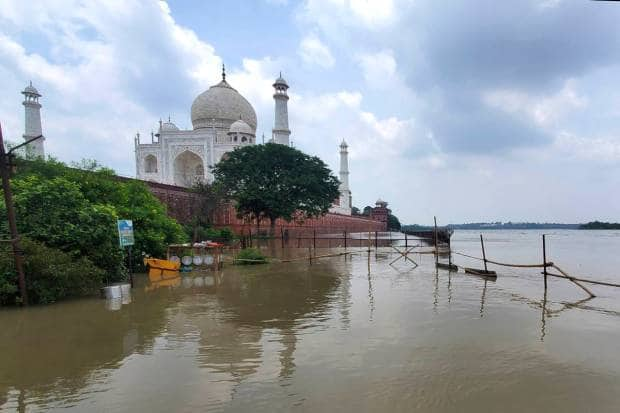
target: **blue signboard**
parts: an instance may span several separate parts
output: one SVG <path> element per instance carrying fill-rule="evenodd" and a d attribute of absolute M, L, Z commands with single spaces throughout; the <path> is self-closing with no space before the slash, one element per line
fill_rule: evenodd
<path fill-rule="evenodd" d="M 134 245 L 134 240 L 133 225 L 132 220 L 118 220 L 117 222 L 119 237 L 119 243 L 121 247 L 130 246 Z"/>

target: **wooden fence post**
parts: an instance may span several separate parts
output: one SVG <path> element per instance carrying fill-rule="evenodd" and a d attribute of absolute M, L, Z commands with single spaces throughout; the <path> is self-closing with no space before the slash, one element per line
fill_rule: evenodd
<path fill-rule="evenodd" d="M 313 247 L 315 251 L 316 249 L 316 229 L 314 229 L 313 232 Z"/>

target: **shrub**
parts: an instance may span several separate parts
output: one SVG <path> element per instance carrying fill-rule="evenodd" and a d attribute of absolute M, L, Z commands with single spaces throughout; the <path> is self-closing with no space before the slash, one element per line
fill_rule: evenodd
<path fill-rule="evenodd" d="M 54 302 L 64 298 L 96 294 L 101 286 L 105 278 L 105 271 L 97 267 L 88 259 L 83 257 L 75 259 L 69 254 L 28 239 L 22 239 L 21 244 L 25 254 L 24 259 L 24 269 L 27 276 L 27 288 L 30 302 L 34 304 L 45 304 Z M 18 302 L 17 278 L 11 254 L 4 254 L 0 262 L 0 303 L 11 304 Z"/>
<path fill-rule="evenodd" d="M 256 248 L 245 248 L 240 251 L 235 260 L 235 263 L 239 265 L 249 265 L 266 263 L 267 261 L 266 257 Z"/>

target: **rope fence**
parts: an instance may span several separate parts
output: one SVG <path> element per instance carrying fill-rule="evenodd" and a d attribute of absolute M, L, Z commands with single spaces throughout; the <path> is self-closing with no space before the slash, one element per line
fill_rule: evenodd
<path fill-rule="evenodd" d="M 620 288 L 620 283 L 607 282 L 584 278 L 574 277 L 554 263 L 546 261 L 546 249 L 545 238 L 543 234 L 543 255 L 545 262 L 538 264 L 523 264 L 507 263 L 493 260 L 486 257 L 482 235 L 480 235 L 483 258 L 457 251 L 452 251 L 449 253 L 484 262 L 485 266 L 485 270 L 480 270 L 481 275 L 485 274 L 487 264 L 492 264 L 505 267 L 520 268 L 542 268 L 543 270 L 542 274 L 545 278 L 545 291 L 547 288 L 547 276 L 569 280 L 587 293 L 591 298 L 596 296 L 595 294 L 581 283 L 587 283 L 597 285 Z M 547 271 L 548 268 L 556 269 L 559 274 L 552 273 Z M 459 268 L 465 269 L 465 267 L 455 265 Z"/>

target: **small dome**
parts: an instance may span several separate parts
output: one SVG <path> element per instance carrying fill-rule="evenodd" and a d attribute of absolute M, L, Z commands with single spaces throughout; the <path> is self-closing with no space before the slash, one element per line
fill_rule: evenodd
<path fill-rule="evenodd" d="M 191 108 L 191 118 L 194 129 L 205 128 L 209 127 L 213 120 L 222 120 L 232 122 L 241 118 L 254 132 L 257 124 L 257 119 L 255 111 L 250 103 L 224 80 L 219 83 L 211 87 L 207 90 L 196 97 Z"/>
<path fill-rule="evenodd" d="M 381 204 L 385 204 L 387 202 L 383 201 L 380 197 L 376 202 L 377 205 Z"/>
<path fill-rule="evenodd" d="M 280 71 L 279 77 L 278 77 L 273 85 L 273 87 L 275 87 L 279 85 L 283 86 L 287 88 L 289 87 L 285 79 L 282 78 L 282 75 Z"/>
<path fill-rule="evenodd" d="M 22 93 L 25 94 L 31 94 L 39 96 L 41 96 L 36 88 L 32 86 L 32 82 L 30 81 L 29 85 L 26 87 Z"/>
<path fill-rule="evenodd" d="M 161 123 L 160 132 L 164 132 L 179 131 L 179 129 L 175 124 L 170 121 Z"/>
<path fill-rule="evenodd" d="M 247 123 L 240 119 L 239 119 L 232 124 L 230 128 L 229 133 L 241 133 L 245 134 L 254 135 L 254 133 L 252 129 Z"/>

